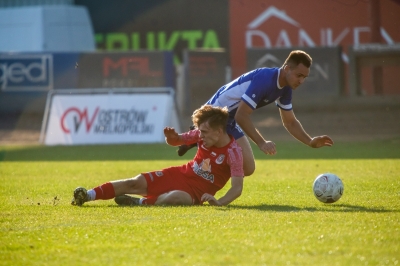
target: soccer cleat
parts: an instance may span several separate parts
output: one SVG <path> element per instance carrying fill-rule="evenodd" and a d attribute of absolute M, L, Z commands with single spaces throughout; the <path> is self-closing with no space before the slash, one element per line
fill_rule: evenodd
<path fill-rule="evenodd" d="M 192 148 L 196 146 L 198 144 L 196 143 L 188 145 L 183 144 L 185 145 L 180 145 L 177 151 L 177 152 L 179 156 L 183 156 L 188 151 Z"/>
<path fill-rule="evenodd" d="M 115 201 L 118 205 L 123 206 L 131 206 L 140 205 L 139 203 L 140 199 L 138 198 L 126 195 L 122 195 L 114 198 Z"/>
<path fill-rule="evenodd" d="M 82 206 L 83 204 L 84 203 L 88 201 L 88 196 L 87 191 L 86 189 L 82 187 L 79 187 L 74 190 L 74 197 L 72 200 L 71 204 L 77 206 Z"/>

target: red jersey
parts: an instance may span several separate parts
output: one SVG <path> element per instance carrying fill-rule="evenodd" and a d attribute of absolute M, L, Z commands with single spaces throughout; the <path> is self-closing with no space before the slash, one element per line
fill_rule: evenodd
<path fill-rule="evenodd" d="M 243 166 L 243 160 L 241 147 L 236 142 L 232 136 L 230 136 L 231 140 L 226 146 L 220 148 L 213 146 L 209 148 L 204 147 L 203 142 L 200 137 L 200 130 L 196 129 L 182 134 L 181 136 L 186 144 L 198 143 L 198 149 L 194 159 L 189 162 L 185 165 L 183 165 L 181 170 L 184 175 L 191 179 L 191 180 L 195 185 L 193 189 L 199 192 L 206 192 L 213 195 L 219 190 L 223 188 L 231 176 L 237 176 L 244 177 Z"/>

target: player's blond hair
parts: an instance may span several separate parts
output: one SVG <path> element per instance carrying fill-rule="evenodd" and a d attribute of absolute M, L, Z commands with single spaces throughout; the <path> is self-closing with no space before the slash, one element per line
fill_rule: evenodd
<path fill-rule="evenodd" d="M 295 50 L 291 52 L 285 61 L 283 65 L 284 68 L 287 65 L 292 68 L 297 66 L 300 64 L 302 64 L 308 68 L 310 68 L 312 63 L 312 59 L 310 55 L 305 52 L 301 50 Z"/>
<path fill-rule="evenodd" d="M 203 105 L 203 106 L 193 112 L 192 119 L 194 125 L 198 128 L 202 124 L 206 122 L 208 122 L 209 126 L 214 129 L 216 129 L 221 128 L 225 133 L 226 131 L 226 127 L 229 116 L 228 109 L 227 107 L 221 107 L 209 105 Z"/>

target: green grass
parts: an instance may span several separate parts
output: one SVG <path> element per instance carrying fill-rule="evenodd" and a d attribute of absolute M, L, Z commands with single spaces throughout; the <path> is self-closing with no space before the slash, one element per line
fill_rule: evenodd
<path fill-rule="evenodd" d="M 129 208 L 119 207 L 112 201 L 95 201 L 78 208 L 70 205 L 72 190 L 78 186 L 93 187 L 107 181 L 134 176 L 143 171 L 155 170 L 166 166 L 183 164 L 193 156 L 194 150 L 182 158 L 176 156 L 175 149 L 164 144 L 57 147 L 33 146 L 0 146 L 0 265 L 242 265 L 400 265 L 400 139 L 386 141 L 355 143 L 336 143 L 333 148 L 311 149 L 295 142 L 277 143 L 278 154 L 273 157 L 263 155 L 255 149 L 257 168 L 255 175 L 246 178 L 244 192 L 240 198 L 227 207 L 202 206 L 198 207 L 139 207 Z M 316 176 L 324 172 L 333 172 L 340 176 L 345 186 L 343 198 L 333 204 L 323 204 L 316 200 L 312 193 L 312 184 Z"/>

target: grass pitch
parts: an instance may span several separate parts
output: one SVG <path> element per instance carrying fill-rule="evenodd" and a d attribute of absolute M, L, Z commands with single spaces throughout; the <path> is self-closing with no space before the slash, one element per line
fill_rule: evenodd
<path fill-rule="evenodd" d="M 164 144 L 146 145 L 79 146 L 73 147 L 15 146 L 0 147 L 0 265 L 244 265 L 400 265 L 400 139 L 363 143 L 336 143 L 332 148 L 312 149 L 298 143 L 277 143 L 278 154 L 273 157 L 263 155 L 255 149 L 257 169 L 254 175 L 245 179 L 245 186 L 242 196 L 228 207 L 201 206 L 197 207 L 119 207 L 112 201 L 99 201 L 88 203 L 81 207 L 70 206 L 73 191 L 76 186 L 91 188 L 107 181 L 131 177 L 143 171 L 155 170 L 172 165 L 182 164 L 193 157 L 194 150 L 182 158 L 176 156 L 175 149 Z M 333 172 L 341 178 L 345 186 L 343 198 L 333 204 L 323 204 L 315 199 L 312 192 L 312 183 L 317 175 L 326 172 Z"/>

